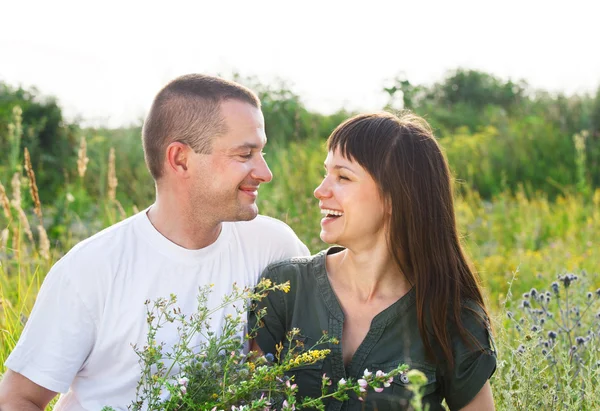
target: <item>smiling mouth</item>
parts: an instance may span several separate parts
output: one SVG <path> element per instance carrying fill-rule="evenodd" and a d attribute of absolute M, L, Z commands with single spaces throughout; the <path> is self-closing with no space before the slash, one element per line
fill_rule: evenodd
<path fill-rule="evenodd" d="M 328 218 L 336 218 L 340 217 L 344 215 L 344 213 L 340 211 L 328 209 L 321 209 L 321 214 Z"/>

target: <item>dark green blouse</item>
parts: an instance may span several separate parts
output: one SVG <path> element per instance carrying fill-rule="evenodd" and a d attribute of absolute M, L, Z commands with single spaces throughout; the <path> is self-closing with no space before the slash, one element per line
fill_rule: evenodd
<path fill-rule="evenodd" d="M 483 311 L 475 304 L 464 304 L 463 324 L 479 343 L 480 347 L 464 343 L 458 334 L 450 327 L 455 365 L 453 369 L 446 368 L 444 361 L 432 362 L 427 358 L 417 324 L 414 288 L 403 297 L 374 317 L 367 335 L 356 351 L 349 365 L 344 367 L 341 344 L 331 344 L 327 347 L 315 347 L 331 349 L 331 354 L 322 362 L 292 371 L 299 389 L 299 399 L 306 396 L 317 397 L 321 395 L 321 379 L 324 372 L 332 379 L 334 387 L 341 378 L 359 379 L 365 370 L 389 372 L 400 364 L 406 364 L 425 373 L 428 379 L 425 389 L 424 403 L 428 403 L 431 411 L 443 409 L 441 403 L 444 398 L 451 410 L 460 409 L 470 402 L 494 372 L 496 367 L 496 352 Z M 287 350 L 286 334 L 293 328 L 298 328 L 306 349 L 311 348 L 325 332 L 341 341 L 344 315 L 329 281 L 325 264 L 325 255 L 342 251 L 341 247 L 333 247 L 310 257 L 295 258 L 272 264 L 264 271 L 263 276 L 277 283 L 290 282 L 291 289 L 290 293 L 272 292 L 259 303 L 259 307 L 267 307 L 267 313 L 263 320 L 264 326 L 259 329 L 256 341 L 264 353 L 275 353 L 275 345 L 281 342 Z M 406 388 L 406 377 L 401 375 L 396 377 L 393 383 L 381 393 L 370 392 L 365 401 L 361 403 L 352 393 L 350 400 L 343 403 L 333 399 L 327 403 L 326 411 L 391 410 L 407 409 L 411 394 Z M 256 325 L 256 318 L 251 311 L 249 318 L 250 329 Z"/>

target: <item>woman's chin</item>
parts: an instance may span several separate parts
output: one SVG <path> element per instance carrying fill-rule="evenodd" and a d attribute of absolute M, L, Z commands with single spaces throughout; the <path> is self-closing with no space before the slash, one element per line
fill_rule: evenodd
<path fill-rule="evenodd" d="M 330 235 L 330 234 L 323 231 L 321 231 L 320 236 L 321 240 L 325 243 L 330 244 L 336 244 L 334 236 Z"/>

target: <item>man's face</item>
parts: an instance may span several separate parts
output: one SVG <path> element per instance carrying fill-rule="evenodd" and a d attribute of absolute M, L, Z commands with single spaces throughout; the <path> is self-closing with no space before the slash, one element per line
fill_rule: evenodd
<path fill-rule="evenodd" d="M 211 154 L 192 154 L 192 163 L 198 179 L 192 184 L 192 201 L 198 205 L 204 215 L 197 217 L 203 220 L 209 219 L 216 222 L 229 221 L 244 221 L 251 220 L 259 214 L 256 202 L 259 184 L 269 182 L 272 178 L 272 174 L 263 157 L 262 151 L 266 143 L 264 120 L 261 110 L 247 103 L 234 100 L 221 102 L 221 112 L 227 127 L 227 133 L 213 139 Z"/>

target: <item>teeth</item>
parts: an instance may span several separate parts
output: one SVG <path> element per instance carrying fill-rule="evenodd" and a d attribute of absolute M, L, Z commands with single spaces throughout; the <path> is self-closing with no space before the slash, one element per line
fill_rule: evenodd
<path fill-rule="evenodd" d="M 342 212 L 334 210 L 325 209 L 321 209 L 321 214 L 326 215 L 331 215 L 342 216 L 343 214 Z"/>

